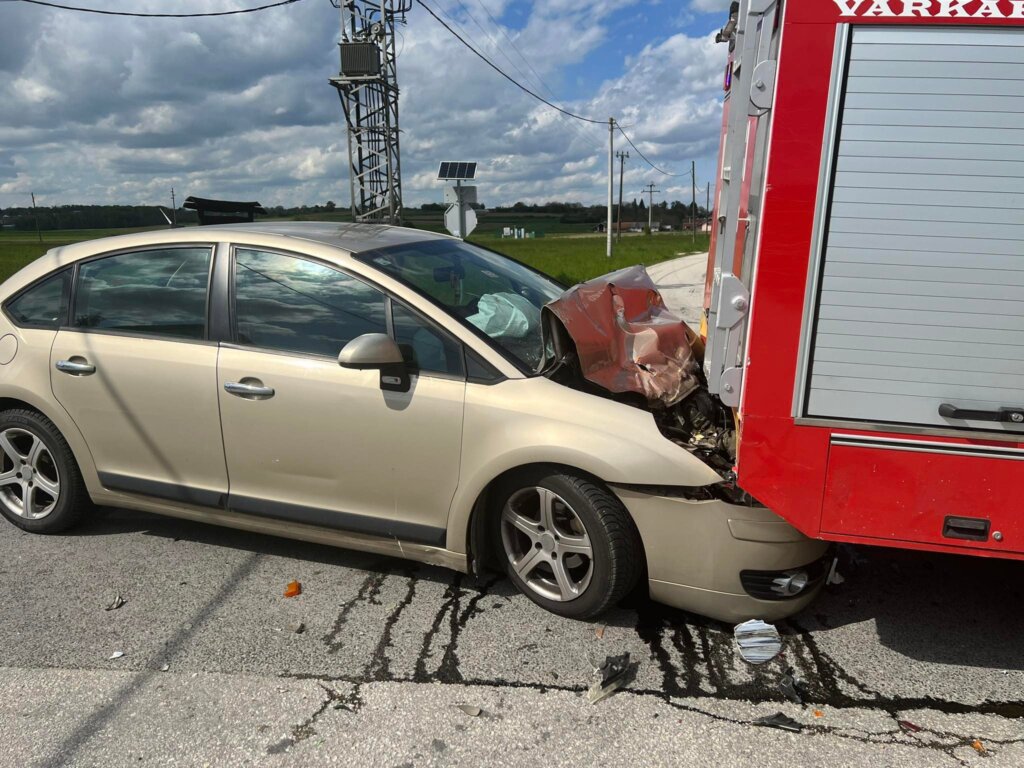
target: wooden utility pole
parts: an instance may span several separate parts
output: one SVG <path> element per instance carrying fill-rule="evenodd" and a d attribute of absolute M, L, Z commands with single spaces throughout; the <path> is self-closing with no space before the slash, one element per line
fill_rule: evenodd
<path fill-rule="evenodd" d="M 172 186 L 171 190 L 172 204 L 172 228 L 176 227 L 176 202 L 175 191 Z"/>
<path fill-rule="evenodd" d="M 609 130 L 608 178 L 607 193 L 606 246 L 606 256 L 610 259 L 613 251 L 612 240 L 612 217 L 613 195 L 614 157 L 614 139 L 615 119 L 610 117 L 608 122 Z"/>
<path fill-rule="evenodd" d="M 621 239 L 621 226 L 622 222 L 621 218 L 623 190 L 623 179 L 624 161 L 630 157 L 629 152 L 620 151 L 615 154 L 619 158 L 620 164 L 620 171 L 618 203 L 616 222 L 616 240 Z"/>
<path fill-rule="evenodd" d="M 696 238 L 696 192 L 695 169 L 695 161 L 691 161 L 691 178 L 692 192 L 691 215 L 692 240 L 695 242 Z"/>
<path fill-rule="evenodd" d="M 42 243 L 42 240 L 36 203 L 34 192 L 29 194 L 31 194 L 32 206 L 33 206 L 35 222 L 37 231 L 37 235 L 40 243 Z"/>

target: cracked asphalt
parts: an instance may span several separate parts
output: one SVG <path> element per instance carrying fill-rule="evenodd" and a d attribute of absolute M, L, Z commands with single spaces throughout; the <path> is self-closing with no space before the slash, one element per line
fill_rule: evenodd
<path fill-rule="evenodd" d="M 1024 563 L 867 548 L 840 550 L 843 584 L 831 587 L 804 613 L 778 625 L 785 641 L 782 655 L 757 668 L 739 659 L 729 627 L 651 603 L 637 594 L 598 623 L 575 622 L 544 613 L 498 577 L 481 581 L 433 567 L 127 511 L 102 509 L 68 535 L 37 537 L 0 522 L 0 766 L 493 766 L 541 765 L 748 766 L 1024 766 Z M 584 699 L 597 662 L 628 650 L 636 672 L 623 690 L 593 706 Z M 799 734 L 757 726 L 754 720 L 780 711 L 802 724 Z M 789 702 L 777 685 L 791 669 L 804 703 Z M 286 600 L 282 591 L 292 578 L 302 582 L 302 595 Z M 119 594 L 126 602 L 118 610 L 104 610 Z M 459 704 L 481 708 L 477 717 L 460 710 Z"/>

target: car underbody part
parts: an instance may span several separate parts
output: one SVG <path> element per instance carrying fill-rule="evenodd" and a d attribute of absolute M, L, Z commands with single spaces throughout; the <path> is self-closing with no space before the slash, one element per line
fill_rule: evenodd
<path fill-rule="evenodd" d="M 761 620 L 755 619 L 734 626 L 734 637 L 742 658 L 750 664 L 761 664 L 771 660 L 780 653 L 782 646 L 782 641 L 777 629 L 772 625 Z"/>
<path fill-rule="evenodd" d="M 628 680 L 630 669 L 630 654 L 627 652 L 618 656 L 608 656 L 603 664 L 595 669 L 595 675 L 599 675 L 600 679 L 595 682 L 588 691 L 587 696 L 588 703 L 595 704 L 606 698 L 625 685 Z"/>

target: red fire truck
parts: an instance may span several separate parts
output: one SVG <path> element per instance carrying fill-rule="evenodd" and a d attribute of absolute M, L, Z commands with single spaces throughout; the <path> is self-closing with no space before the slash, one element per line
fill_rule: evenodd
<path fill-rule="evenodd" d="M 739 427 L 737 478 L 741 487 L 809 536 L 838 541 L 1024 559 L 1024 513 L 1018 486 L 1024 475 L 1024 0 L 740 0 L 718 38 L 730 46 L 717 198 L 705 303 L 705 370 L 710 390 L 736 411 Z"/>

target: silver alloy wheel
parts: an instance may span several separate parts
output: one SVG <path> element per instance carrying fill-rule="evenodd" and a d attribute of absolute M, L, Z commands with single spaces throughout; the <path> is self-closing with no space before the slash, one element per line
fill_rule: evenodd
<path fill-rule="evenodd" d="M 38 520 L 50 514 L 56 506 L 60 495 L 60 478 L 55 461 L 47 448 L 40 438 L 25 429 L 12 427 L 0 432 L 0 449 L 2 461 L 0 468 L 0 501 L 14 514 L 28 520 Z"/>
<path fill-rule="evenodd" d="M 518 491 L 509 498 L 501 513 L 501 533 L 505 554 L 516 573 L 531 590 L 550 600 L 564 602 L 580 597 L 588 587 L 593 574 L 593 550 L 590 539 L 583 522 L 566 501 L 550 489 L 539 487 L 528 487 Z"/>

